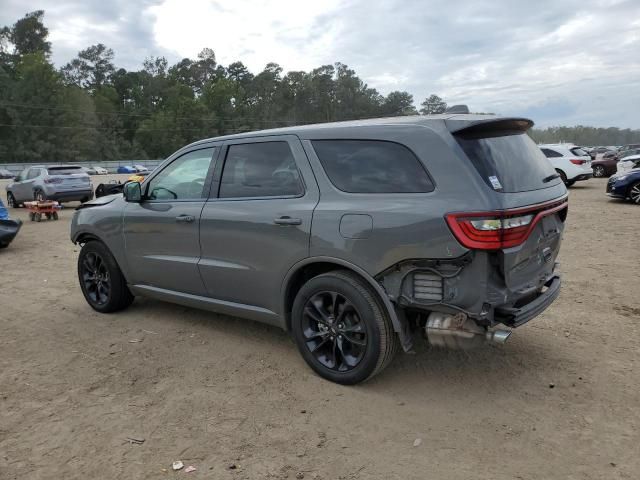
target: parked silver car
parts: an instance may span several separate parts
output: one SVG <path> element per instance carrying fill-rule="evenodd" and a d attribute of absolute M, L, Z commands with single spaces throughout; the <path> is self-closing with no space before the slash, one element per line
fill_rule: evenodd
<path fill-rule="evenodd" d="M 53 166 L 34 166 L 27 168 L 6 187 L 8 206 L 17 207 L 25 201 L 35 200 L 55 200 L 60 202 L 77 201 L 85 202 L 93 199 L 93 186 L 89 176 L 82 167 L 71 165 L 57 165 Z"/>
<path fill-rule="evenodd" d="M 385 368 L 399 346 L 409 352 L 417 339 L 425 337 L 434 345 L 463 348 L 487 341 L 503 344 L 511 332 L 501 326 L 516 328 L 538 315 L 558 297 L 561 282 L 555 266 L 568 209 L 567 192 L 560 176 L 525 132 L 534 124 L 530 120 L 482 115 L 443 115 L 370 120 L 279 129 L 208 139 L 190 145 L 173 154 L 142 183 L 125 183 L 123 194 L 105 196 L 80 206 L 72 220 L 70 240 L 83 245 L 78 260 L 79 284 L 89 305 L 99 312 L 113 312 L 125 308 L 139 295 L 265 322 L 290 331 L 305 361 L 320 375 L 335 382 L 351 384 L 366 380 Z"/>

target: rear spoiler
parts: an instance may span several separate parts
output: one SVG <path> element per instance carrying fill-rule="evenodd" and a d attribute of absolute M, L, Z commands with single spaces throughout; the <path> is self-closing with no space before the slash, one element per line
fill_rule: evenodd
<path fill-rule="evenodd" d="M 499 136 L 518 134 L 525 132 L 534 125 L 534 121 L 524 118 L 493 118 L 471 121 L 464 119 L 457 119 L 454 117 L 445 121 L 450 132 L 455 135 L 467 138 L 485 138 Z"/>

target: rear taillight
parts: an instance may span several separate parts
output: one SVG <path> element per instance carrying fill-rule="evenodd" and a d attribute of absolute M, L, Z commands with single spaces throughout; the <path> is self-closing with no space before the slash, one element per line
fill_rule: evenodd
<path fill-rule="evenodd" d="M 568 205 L 566 199 L 561 201 L 529 208 L 491 212 L 453 213 L 446 215 L 446 220 L 450 228 L 459 242 L 464 246 L 471 249 L 495 250 L 514 247 L 523 243 L 528 237 L 533 228 L 542 217 L 567 209 Z M 565 211 L 561 217 L 563 222 L 566 217 Z"/>
<path fill-rule="evenodd" d="M 44 179 L 44 183 L 51 184 L 58 184 L 63 182 L 63 179 L 58 177 L 50 177 Z"/>
<path fill-rule="evenodd" d="M 578 159 L 570 159 L 570 162 L 573 164 L 578 165 L 582 165 L 586 163 L 586 160 Z"/>

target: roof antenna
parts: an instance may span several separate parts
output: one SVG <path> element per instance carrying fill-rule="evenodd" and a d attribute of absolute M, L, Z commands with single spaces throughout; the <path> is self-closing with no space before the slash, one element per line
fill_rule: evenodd
<path fill-rule="evenodd" d="M 446 109 L 444 113 L 455 114 L 468 114 L 470 113 L 469 109 L 467 105 L 455 105 Z"/>

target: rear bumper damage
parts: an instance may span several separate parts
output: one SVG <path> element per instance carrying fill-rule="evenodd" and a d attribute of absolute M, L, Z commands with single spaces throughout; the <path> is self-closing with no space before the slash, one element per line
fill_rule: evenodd
<path fill-rule="evenodd" d="M 413 332 L 421 331 L 432 345 L 461 349 L 472 348 L 486 343 L 505 344 L 511 332 L 500 327 L 502 325 L 511 329 L 521 326 L 539 315 L 551 305 L 560 294 L 561 276 L 554 272 L 556 264 L 552 260 L 535 280 L 527 284 L 509 288 L 495 267 L 498 260 L 495 256 L 482 252 L 471 252 L 463 257 L 449 261 L 419 261 L 406 263 L 386 272 L 378 279 L 388 293 L 391 299 L 410 321 Z"/>

